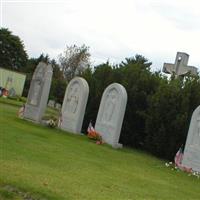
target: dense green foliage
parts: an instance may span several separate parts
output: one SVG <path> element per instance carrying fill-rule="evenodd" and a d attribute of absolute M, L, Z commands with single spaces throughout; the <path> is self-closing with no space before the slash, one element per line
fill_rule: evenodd
<path fill-rule="evenodd" d="M 18 36 L 12 34 L 12 32 L 7 29 L 3 28 L 0 28 L 0 67 L 7 68 L 5 69 L 10 69 L 19 71 L 26 66 L 26 64 L 28 57 L 26 52 L 24 48 L 24 44 L 23 43 Z"/>
<path fill-rule="evenodd" d="M 190 177 L 185 173 L 173 171 L 165 166 L 165 162 L 139 151 L 127 149 L 116 150 L 106 145 L 96 145 L 86 137 L 67 133 L 62 131 L 45 127 L 17 118 L 16 113 L 22 103 L 11 100 L 0 98 L 0 122 L 1 126 L 0 137 L 0 199 L 8 200 L 19 199 L 47 200 L 90 199 L 114 200 L 119 199 L 130 199 L 139 200 L 143 199 L 153 200 L 157 199 L 166 200 L 175 200 L 200 199 L 199 189 L 200 185 L 200 181 L 195 177 Z"/>
<path fill-rule="evenodd" d="M 136 55 L 135 57 L 127 59 L 118 66 L 112 66 L 108 63 L 97 66 L 93 71 L 89 69 L 85 71 L 83 77 L 89 82 L 90 92 L 83 129 L 85 133 L 90 120 L 95 122 L 102 94 L 105 88 L 110 84 L 114 82 L 121 83 L 126 88 L 128 96 L 128 101 L 121 134 L 120 142 L 126 146 L 147 150 L 148 151 L 159 157 L 171 160 L 181 145 L 185 143 L 190 120 L 193 111 L 200 103 L 200 77 L 187 77 L 183 80 L 181 79 L 169 80 L 158 72 L 150 72 L 150 63 L 143 56 Z"/>

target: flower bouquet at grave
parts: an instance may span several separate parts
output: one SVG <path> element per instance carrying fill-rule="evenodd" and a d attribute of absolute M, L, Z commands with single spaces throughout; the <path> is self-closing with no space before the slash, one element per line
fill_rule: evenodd
<path fill-rule="evenodd" d="M 42 118 L 43 122 L 48 126 L 51 128 L 55 128 L 57 126 L 58 122 L 57 118 L 53 116 L 50 115 L 49 117 L 48 115 L 43 117 Z"/>
<path fill-rule="evenodd" d="M 57 122 L 52 119 L 49 119 L 51 120 L 47 120 L 49 121 L 47 122 L 49 127 L 54 128 L 55 128 L 57 123 L 55 123 Z"/>
<path fill-rule="evenodd" d="M 91 123 L 91 121 L 88 127 L 87 131 L 88 135 L 87 133 L 88 138 L 89 138 L 96 141 L 96 144 L 102 144 L 103 143 L 101 135 L 94 129 Z"/>

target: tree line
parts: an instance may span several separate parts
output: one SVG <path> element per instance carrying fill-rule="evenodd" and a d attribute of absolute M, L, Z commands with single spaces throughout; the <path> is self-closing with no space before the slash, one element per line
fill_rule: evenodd
<path fill-rule="evenodd" d="M 124 146 L 144 150 L 158 157 L 165 159 L 172 160 L 175 154 L 181 145 L 185 143 L 192 113 L 196 107 L 200 104 L 200 79 L 199 75 L 193 77 L 189 75 L 184 78 L 179 78 L 175 79 L 172 75 L 170 79 L 163 75 L 160 71 L 152 72 L 151 67 L 152 63 L 148 61 L 149 60 L 139 54 L 127 59 L 116 65 L 111 65 L 108 61 L 92 68 L 89 60 L 90 56 L 88 47 L 84 45 L 80 47 L 75 45 L 67 46 L 63 54 L 60 54 L 58 64 L 54 59 L 50 59 L 48 55 L 41 54 L 38 58 L 28 58 L 22 42 L 18 36 L 18 42 L 13 42 L 17 36 L 12 37 L 11 32 L 7 29 L 0 29 L 0 58 L 1 60 L 0 67 L 10 68 L 21 72 L 26 73 L 27 77 L 24 90 L 23 95 L 27 96 L 33 72 L 37 64 L 41 61 L 51 63 L 53 67 L 53 76 L 50 94 L 49 98 L 62 103 L 66 87 L 68 83 L 73 77 L 77 75 L 85 78 L 89 85 L 90 90 L 89 97 L 85 114 L 82 132 L 86 133 L 88 125 L 91 119 L 95 125 L 95 123 L 101 99 L 104 89 L 110 84 L 116 82 L 122 84 L 126 89 L 128 96 L 128 100 L 121 133 L 120 141 Z M 22 52 L 17 54 L 16 51 L 24 51 Z M 24 58 L 19 59 L 20 55 Z M 20 48 L 17 47 L 21 44 Z"/>

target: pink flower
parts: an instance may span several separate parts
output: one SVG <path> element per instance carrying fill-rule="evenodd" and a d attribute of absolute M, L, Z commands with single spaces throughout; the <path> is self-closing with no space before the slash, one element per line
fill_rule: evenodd
<path fill-rule="evenodd" d="M 96 144 L 99 145 L 101 144 L 101 141 L 96 141 Z"/>

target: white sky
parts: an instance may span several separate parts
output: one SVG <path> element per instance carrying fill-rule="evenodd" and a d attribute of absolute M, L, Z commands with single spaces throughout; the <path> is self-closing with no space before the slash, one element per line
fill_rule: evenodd
<path fill-rule="evenodd" d="M 119 63 L 126 57 L 130 57 L 136 54 L 141 54 L 153 62 L 153 69 L 157 70 L 162 68 L 164 62 L 174 63 L 175 57 L 177 51 L 185 52 L 190 55 L 189 64 L 200 68 L 200 0 L 168 0 L 164 1 L 160 0 L 56 0 L 0 0 L 0 23 L 1 27 L 9 28 L 14 34 L 19 36 L 24 42 L 27 52 L 30 57 L 38 57 L 42 52 L 49 54 L 51 58 L 57 58 L 59 54 L 63 52 L 66 46 L 75 44 L 80 45 L 84 44 L 90 47 L 90 51 L 93 63 L 98 64 L 108 60 L 112 63 Z"/>

